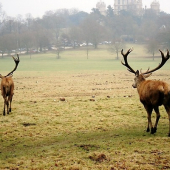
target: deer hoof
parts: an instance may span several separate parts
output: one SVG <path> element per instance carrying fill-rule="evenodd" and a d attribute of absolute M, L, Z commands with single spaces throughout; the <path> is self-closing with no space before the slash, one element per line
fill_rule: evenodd
<path fill-rule="evenodd" d="M 11 108 L 9 108 L 9 112 L 11 112 Z"/>
<path fill-rule="evenodd" d="M 149 126 L 146 131 L 146 132 L 150 132 Z"/>
<path fill-rule="evenodd" d="M 153 128 L 151 128 L 151 134 L 154 134 L 155 133 L 155 129 Z"/>
<path fill-rule="evenodd" d="M 158 128 L 154 127 L 154 133 L 156 133 L 157 129 Z"/>

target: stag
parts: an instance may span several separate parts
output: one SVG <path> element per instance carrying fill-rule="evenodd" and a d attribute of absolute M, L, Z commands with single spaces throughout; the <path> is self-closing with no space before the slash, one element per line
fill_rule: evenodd
<path fill-rule="evenodd" d="M 145 72 L 142 73 L 142 71 L 139 72 L 139 70 L 135 71 L 132 68 L 128 63 L 127 58 L 128 54 L 134 49 L 129 49 L 126 53 L 126 54 L 123 53 L 123 49 L 122 48 L 121 55 L 122 53 L 124 60 L 124 64 L 122 61 L 122 63 L 131 73 L 135 74 L 133 88 L 137 88 L 140 100 L 146 110 L 148 119 L 147 132 L 150 132 L 151 129 L 151 134 L 152 134 L 156 133 L 157 129 L 158 122 L 160 117 L 159 106 L 163 105 L 168 115 L 169 119 L 169 131 L 168 135 L 170 138 L 170 87 L 166 82 L 155 80 L 146 80 L 151 74 L 162 67 L 170 57 L 168 49 L 165 57 L 164 53 L 160 50 L 159 50 L 161 54 L 162 58 L 162 60 L 160 64 L 155 68 L 151 70 L 149 69 Z M 156 113 L 156 120 L 154 126 L 152 125 L 151 116 L 153 109 Z"/>
<path fill-rule="evenodd" d="M 16 58 L 12 56 L 13 59 L 15 63 L 15 66 L 13 70 L 5 76 L 2 76 L 0 73 L 0 78 L 2 79 L 1 82 L 1 93 L 4 99 L 4 107 L 3 114 L 5 117 L 5 106 L 7 106 L 7 113 L 8 115 L 10 111 L 11 113 L 11 107 L 12 99 L 14 92 L 14 83 L 12 78 L 13 74 L 13 73 L 17 68 L 20 61 L 18 53 Z"/>

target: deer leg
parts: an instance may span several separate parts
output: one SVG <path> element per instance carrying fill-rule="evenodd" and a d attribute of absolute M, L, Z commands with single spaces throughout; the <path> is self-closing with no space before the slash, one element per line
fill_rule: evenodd
<path fill-rule="evenodd" d="M 170 112 L 168 113 L 169 123 L 169 131 L 168 135 L 170 138 Z"/>
<path fill-rule="evenodd" d="M 3 94 L 4 102 L 4 107 L 3 112 L 3 116 L 5 116 L 5 109 L 7 101 L 7 97 L 4 95 Z"/>
<path fill-rule="evenodd" d="M 168 106 L 164 106 L 168 115 L 169 121 L 169 131 L 168 135 L 170 138 L 170 107 Z"/>
<path fill-rule="evenodd" d="M 148 125 L 146 131 L 146 132 L 150 132 L 149 123 L 149 115 L 148 118 Z"/>
<path fill-rule="evenodd" d="M 9 114 L 9 97 L 7 101 L 6 100 L 7 110 L 7 114 Z"/>
<path fill-rule="evenodd" d="M 154 109 L 156 113 L 156 121 L 154 127 L 154 133 L 156 133 L 157 129 L 157 127 L 160 117 L 159 107 L 154 107 Z"/>
<path fill-rule="evenodd" d="M 13 95 L 9 97 L 9 105 L 10 103 L 9 108 L 9 112 L 11 112 L 11 108 L 12 100 Z"/>
<path fill-rule="evenodd" d="M 4 107 L 3 112 L 3 116 L 5 116 L 5 112 L 6 100 L 4 98 Z"/>
<path fill-rule="evenodd" d="M 146 106 L 144 106 L 147 112 L 148 123 L 147 130 L 145 131 L 150 132 L 150 127 L 151 129 L 151 134 L 155 133 L 154 132 L 154 130 L 151 119 L 151 115 L 153 110 L 153 107 L 151 107 L 144 105 Z"/>

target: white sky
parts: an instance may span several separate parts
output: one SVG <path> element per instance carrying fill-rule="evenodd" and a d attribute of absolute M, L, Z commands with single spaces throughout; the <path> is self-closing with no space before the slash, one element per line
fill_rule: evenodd
<path fill-rule="evenodd" d="M 33 17 L 42 17 L 45 12 L 51 10 L 55 10 L 63 8 L 67 8 L 68 9 L 72 8 L 76 8 L 83 11 L 88 12 L 90 12 L 92 8 L 94 8 L 96 7 L 96 3 L 100 1 L 98 0 L 0 0 L 0 2 L 2 6 L 2 10 L 6 12 L 7 15 L 13 17 L 17 17 L 18 14 L 21 14 L 24 18 L 26 14 L 31 13 Z M 170 13 L 170 1 L 168 0 L 159 0 L 161 10 L 166 12 L 169 13 Z M 146 8 L 150 8 L 150 3 L 154 0 L 143 0 L 143 7 L 146 6 L 148 7 Z M 114 0 L 101 0 L 104 1 L 106 4 L 106 6 L 111 5 L 113 8 Z"/>

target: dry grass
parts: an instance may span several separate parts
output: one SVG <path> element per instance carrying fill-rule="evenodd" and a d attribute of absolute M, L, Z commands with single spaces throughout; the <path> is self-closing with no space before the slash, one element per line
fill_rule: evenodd
<path fill-rule="evenodd" d="M 154 135 L 150 135 L 144 131 L 147 123 L 146 113 L 139 101 L 136 89 L 132 89 L 131 85 L 133 80 L 133 76 L 127 72 L 116 71 L 114 73 L 110 71 L 95 72 L 82 72 L 73 73 L 65 72 L 43 72 L 39 73 L 35 72 L 18 73 L 14 78 L 15 84 L 15 91 L 12 108 L 12 114 L 5 116 L 0 115 L 0 169 L 66 169 L 70 170 L 105 169 L 111 170 L 120 169 L 170 169 L 170 153 L 169 146 L 170 140 L 167 136 L 168 130 L 168 120 L 165 111 L 161 109 L 161 118 L 158 127 L 158 132 Z M 166 72 L 162 71 L 151 78 L 164 80 L 170 83 L 169 79 Z M 0 106 L 3 107 L 3 101 L 1 96 L 0 101 Z M 60 98 L 65 98 L 65 101 L 61 101 Z"/>

